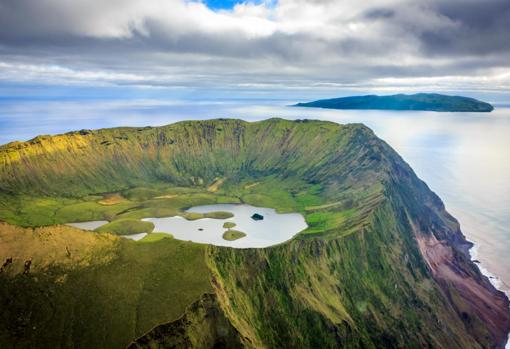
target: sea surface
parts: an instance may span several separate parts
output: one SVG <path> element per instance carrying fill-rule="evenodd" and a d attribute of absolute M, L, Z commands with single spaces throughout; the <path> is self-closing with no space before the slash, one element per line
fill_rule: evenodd
<path fill-rule="evenodd" d="M 377 135 L 390 144 L 412 167 L 420 178 L 424 180 L 444 201 L 448 210 L 460 221 L 462 230 L 469 240 L 475 243 L 474 254 L 484 272 L 492 277 L 492 282 L 510 295 L 510 108 L 496 105 L 496 109 L 491 113 L 449 113 L 398 111 L 348 111 L 286 107 L 298 101 L 292 100 L 230 100 L 198 101 L 149 99 L 143 100 L 67 100 L 0 100 L 0 144 L 16 140 L 27 140 L 39 134 L 54 134 L 80 129 L 90 129 L 119 126 L 156 126 L 183 120 L 225 117 L 236 118 L 252 121 L 275 117 L 291 119 L 303 118 L 328 120 L 340 123 L 364 123 L 373 129 Z"/>
<path fill-rule="evenodd" d="M 207 213 L 221 211 L 231 212 L 234 216 L 228 219 L 215 219 L 205 218 L 191 221 L 179 216 L 160 218 L 147 218 L 142 220 L 152 222 L 155 226 L 154 231 L 172 234 L 177 239 L 237 248 L 262 248 L 285 242 L 301 231 L 308 227 L 302 215 L 298 213 L 288 213 L 280 214 L 271 208 L 256 207 L 245 204 L 217 204 L 192 207 L 187 211 L 198 213 Z M 228 241 L 222 238 L 223 233 L 228 229 L 222 228 L 225 222 L 232 222 L 237 225 L 231 229 L 243 232 L 246 236 L 234 241 Z M 256 221 L 250 217 L 256 213 L 262 215 L 264 219 Z"/>

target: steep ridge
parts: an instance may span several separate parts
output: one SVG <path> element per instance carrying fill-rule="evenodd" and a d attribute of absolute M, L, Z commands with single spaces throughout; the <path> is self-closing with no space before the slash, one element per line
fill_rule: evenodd
<path fill-rule="evenodd" d="M 177 320 L 164 324 L 158 326 L 137 339 L 127 347 L 128 349 L 147 348 L 227 348 L 238 348 L 242 346 L 237 332 L 226 317 L 218 305 L 215 295 L 211 294 L 206 294 L 188 308 L 182 317 Z"/>
<path fill-rule="evenodd" d="M 350 347 L 438 347 L 458 348 L 503 346 L 509 326 L 508 301 L 503 293 L 496 290 L 469 260 L 467 250 L 470 246 L 460 231 L 457 221 L 446 212 L 440 199 L 427 188 L 397 154 L 382 142 L 369 139 L 365 143 L 367 154 L 379 154 L 375 171 L 383 184 L 383 196 L 365 219 L 365 224 L 351 222 L 356 232 L 345 236 L 342 231 L 351 227 L 328 233 L 328 239 L 296 239 L 288 244 L 264 250 L 238 252 L 214 248 L 210 258 L 216 279 L 214 283 L 227 312 L 242 334 L 246 333 L 249 345 L 275 347 L 285 346 L 330 347 L 340 345 Z M 424 240 L 438 241 L 448 253 L 448 257 L 433 262 L 433 249 L 422 245 Z M 431 284 L 430 275 L 437 283 Z"/>
<path fill-rule="evenodd" d="M 251 124 L 237 120 L 182 122 L 158 128 L 124 128 L 75 132 L 54 137 L 40 136 L 28 142 L 8 144 L 0 148 L 0 190 L 13 193 L 34 192 L 56 195 L 78 195 L 112 191 L 153 181 L 162 181 L 185 185 L 194 185 L 203 182 L 208 183 L 220 175 L 229 179 L 237 176 L 254 177 L 275 174 L 282 176 L 301 176 L 305 179 L 315 176 L 314 180 L 319 181 L 331 175 L 338 167 L 345 170 L 342 174 L 346 177 L 351 171 L 341 162 L 344 157 L 355 162 L 364 150 L 358 139 L 368 130 L 360 125 L 341 126 L 330 122 L 290 122 L 275 119 Z M 362 172 L 359 182 L 371 174 Z"/>
<path fill-rule="evenodd" d="M 42 195 L 52 197 L 81 197 L 95 193 L 112 192 L 151 183 L 162 183 L 204 189 L 219 178 L 226 178 L 218 193 L 235 197 L 245 183 L 262 183 L 269 178 L 276 179 L 292 199 L 303 200 L 293 188 L 297 183 L 320 199 L 319 204 L 296 206 L 309 222 L 310 228 L 287 243 L 269 248 L 239 250 L 207 246 L 206 259 L 221 315 L 214 310 L 219 319 L 227 318 L 245 347 L 422 347 L 481 348 L 502 347 L 510 327 L 510 316 L 506 297 L 495 289 L 468 258 L 469 243 L 464 238 L 455 219 L 446 212 L 443 204 L 392 149 L 361 124 L 341 125 L 319 121 L 271 119 L 250 124 L 239 120 L 220 120 L 183 122 L 156 128 L 122 128 L 92 131 L 84 130 L 63 135 L 38 137 L 28 142 L 8 144 L 0 148 L 0 196 L 15 202 L 20 195 Z M 196 338 L 196 331 L 206 328 L 216 331 L 213 323 L 203 321 L 201 317 L 210 304 L 198 304 L 189 328 L 180 323 L 161 328 L 146 337 L 165 343 L 164 333 L 185 333 L 188 338 Z M 249 201 L 254 195 L 241 197 Z M 321 224 L 314 224 L 319 216 Z M 144 346 L 142 339 L 136 345 Z"/>

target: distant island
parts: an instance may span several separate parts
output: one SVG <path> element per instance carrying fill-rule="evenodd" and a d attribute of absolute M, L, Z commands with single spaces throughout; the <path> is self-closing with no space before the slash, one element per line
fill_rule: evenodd
<path fill-rule="evenodd" d="M 491 104 L 472 98 L 460 96 L 452 96 L 430 93 L 408 94 L 400 94 L 384 96 L 373 95 L 357 96 L 319 100 L 306 103 L 297 103 L 294 107 L 308 107 L 332 109 L 379 110 L 405 110 L 426 111 L 449 112 L 491 112 L 494 108 Z"/>

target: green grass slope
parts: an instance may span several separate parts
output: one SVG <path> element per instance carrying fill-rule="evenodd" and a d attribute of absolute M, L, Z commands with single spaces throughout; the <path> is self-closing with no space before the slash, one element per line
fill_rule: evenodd
<path fill-rule="evenodd" d="M 148 183 L 170 183 L 190 186 L 212 184 L 217 177 L 232 178 L 239 175 L 252 177 L 276 174 L 291 176 L 299 176 L 304 179 L 318 181 L 346 169 L 348 164 L 338 167 L 341 161 L 358 158 L 357 147 L 363 147 L 355 141 L 370 131 L 361 125 L 343 126 L 328 122 L 314 122 L 311 128 L 309 122 L 291 122 L 275 119 L 251 124 L 238 120 L 182 122 L 159 128 L 144 128 L 140 129 L 122 128 L 71 133 L 52 137 L 41 136 L 24 143 L 10 144 L 0 147 L 0 191 L 9 194 L 46 195 L 54 197 L 82 197 L 86 195 L 123 190 L 132 187 L 142 187 Z M 370 174 L 363 172 L 363 178 Z"/>
<path fill-rule="evenodd" d="M 179 319 L 165 324 L 161 324 L 137 339 L 129 345 L 128 349 L 147 348 L 228 348 L 239 348 L 243 346 L 240 341 L 239 334 L 219 307 L 215 294 L 204 294 L 197 302 L 193 303 Z"/>
<path fill-rule="evenodd" d="M 486 348 L 496 346 L 495 335 L 503 336 L 508 319 L 504 296 L 497 293 L 485 292 L 498 300 L 499 312 L 504 320 L 501 329 L 488 328 L 483 316 L 476 315 L 475 306 L 469 300 L 457 298 L 458 303 L 450 301 L 446 293 L 455 288 L 451 283 L 446 289 L 436 283 L 415 242 L 411 224 L 430 226 L 425 217 L 433 217 L 435 229 L 454 235 L 456 223 L 440 210 L 428 212 L 427 216 L 411 208 L 406 212 L 397 192 L 386 192 L 382 201 L 365 217 L 360 217 L 339 228 L 333 228 L 327 236 L 319 239 L 304 235 L 286 244 L 262 250 L 234 250 L 215 247 L 210 249 L 209 261 L 214 274 L 216 291 L 226 312 L 245 340 L 244 344 L 249 347 L 363 348 L 408 347 Z M 481 278 L 464 257 L 460 257 L 457 267 L 465 278 Z M 465 310 L 464 317 L 458 310 L 459 305 Z M 418 204 L 417 197 L 411 204 Z M 353 230 L 347 236 L 345 230 Z"/>
<path fill-rule="evenodd" d="M 30 230 L 2 224 L 0 230 L 2 245 L 0 249 L 0 261 L 10 257 L 20 265 L 16 268 L 9 267 L 0 276 L 0 306 L 2 310 L 0 317 L 0 348 L 47 348 L 70 347 L 95 348 L 124 348 L 134 339 L 160 324 L 178 319 L 189 304 L 193 303 L 204 293 L 211 292 L 210 273 L 205 262 L 205 246 L 171 239 L 163 239 L 153 242 L 136 243 L 109 235 L 91 233 L 68 227 L 61 227 L 59 231 L 53 227 Z M 33 258 L 31 269 L 28 275 L 23 275 L 23 261 Z M 91 253 L 84 253 L 85 248 Z"/>

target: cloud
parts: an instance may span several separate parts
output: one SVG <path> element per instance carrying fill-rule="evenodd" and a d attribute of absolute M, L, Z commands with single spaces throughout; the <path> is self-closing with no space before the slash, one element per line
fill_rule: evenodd
<path fill-rule="evenodd" d="M 414 81 L 429 81 L 445 88 L 468 86 L 474 89 L 487 89 L 493 80 L 499 86 L 507 86 L 504 77 L 510 70 L 510 46 L 507 38 L 510 25 L 510 3 L 506 0 L 419 0 L 415 1 L 395 0 L 340 1 L 328 0 L 287 0 L 240 3 L 230 10 L 212 10 L 201 1 L 169 0 L 76 0 L 71 2 L 55 0 L 0 0 L 0 63 L 0 70 L 3 81 L 36 81 L 46 83 L 128 84 L 152 86 L 222 88 L 236 86 L 312 87 L 317 86 L 398 86 Z"/>
<path fill-rule="evenodd" d="M 450 1 L 436 2 L 435 6 L 439 12 L 456 24 L 456 25 L 448 30 L 443 30 L 435 32 L 425 32 L 422 38 L 424 47 L 427 53 L 434 55 L 478 55 L 485 56 L 504 52 L 508 53 L 510 49 L 508 32 L 510 28 L 510 2 L 501 0 L 488 0 L 484 1 L 468 0 L 463 1 L 457 0 Z"/>

